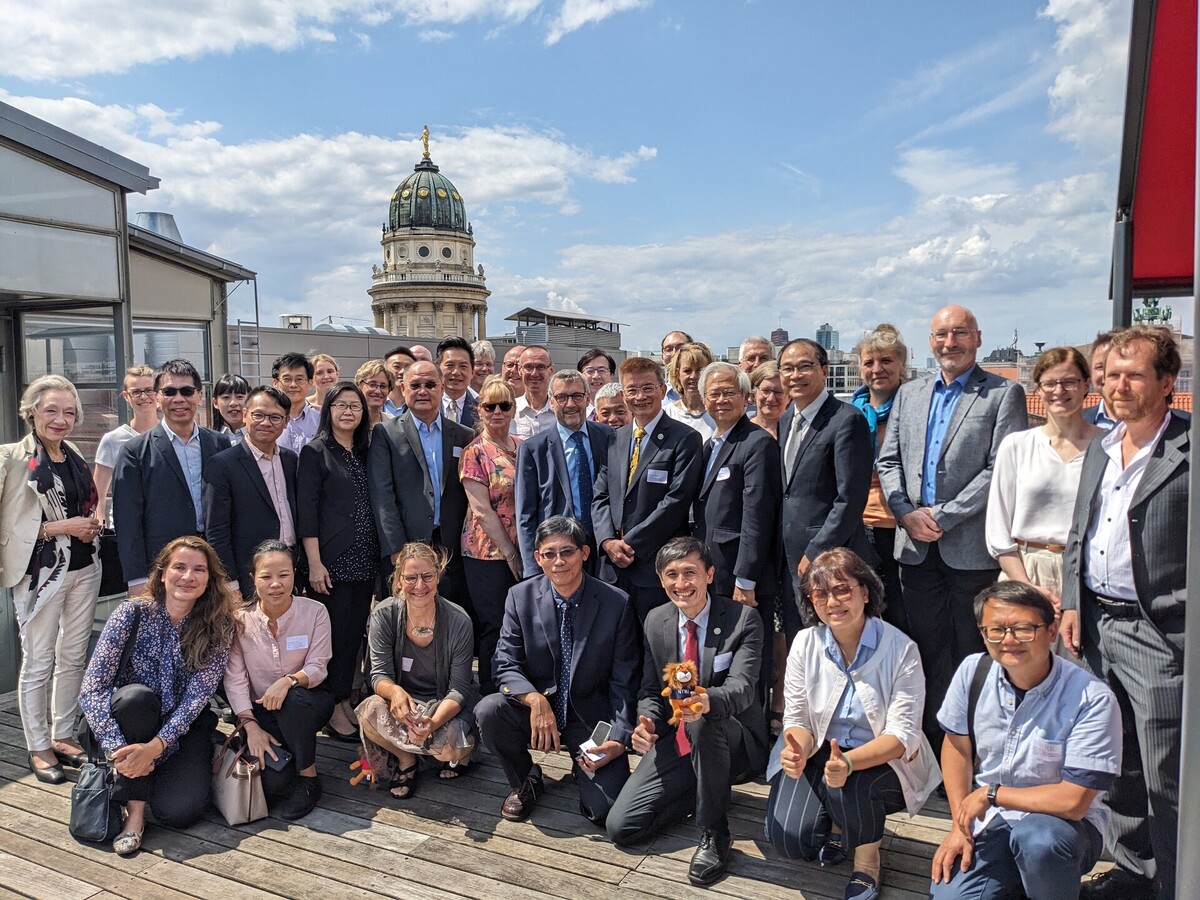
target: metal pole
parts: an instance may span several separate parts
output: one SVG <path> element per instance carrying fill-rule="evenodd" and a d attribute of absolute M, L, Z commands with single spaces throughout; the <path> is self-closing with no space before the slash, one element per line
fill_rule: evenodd
<path fill-rule="evenodd" d="M 1113 298 L 1112 323 L 1114 328 L 1128 328 L 1132 323 L 1134 226 L 1128 209 L 1121 209 L 1118 213 L 1114 229 L 1112 286 Z"/>

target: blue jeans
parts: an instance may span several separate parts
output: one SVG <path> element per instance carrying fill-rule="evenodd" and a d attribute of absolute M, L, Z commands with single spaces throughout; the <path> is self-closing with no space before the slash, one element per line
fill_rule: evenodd
<path fill-rule="evenodd" d="M 963 874 L 956 861 L 950 882 L 931 885 L 930 900 L 1003 900 L 1023 889 L 1029 900 L 1071 900 L 1079 896 L 1081 877 L 1093 867 L 1101 852 L 1103 839 L 1091 822 L 1067 820 L 1047 814 L 1030 814 L 1010 823 L 998 815 L 975 838 L 974 858 L 969 870 Z"/>

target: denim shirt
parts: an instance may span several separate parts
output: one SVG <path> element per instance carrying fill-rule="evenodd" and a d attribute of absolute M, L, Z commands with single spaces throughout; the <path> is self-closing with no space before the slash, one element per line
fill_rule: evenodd
<path fill-rule="evenodd" d="M 936 505 L 937 469 L 947 430 L 970 376 L 974 371 L 974 366 L 947 384 L 940 375 L 936 378 L 928 416 L 921 494 L 921 505 L 926 506 Z"/>

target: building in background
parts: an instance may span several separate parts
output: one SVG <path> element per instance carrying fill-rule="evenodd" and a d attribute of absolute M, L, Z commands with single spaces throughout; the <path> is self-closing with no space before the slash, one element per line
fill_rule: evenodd
<path fill-rule="evenodd" d="M 817 343 L 828 351 L 839 349 L 839 332 L 833 329 L 829 322 L 818 327 L 816 334 L 816 339 Z"/>
<path fill-rule="evenodd" d="M 781 348 L 787 344 L 790 340 L 789 333 L 786 329 L 780 327 L 775 329 L 771 332 L 770 339 L 773 346 L 777 348 Z"/>

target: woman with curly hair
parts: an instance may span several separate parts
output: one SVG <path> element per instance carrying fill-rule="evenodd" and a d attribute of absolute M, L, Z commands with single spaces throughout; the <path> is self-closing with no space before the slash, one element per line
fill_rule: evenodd
<path fill-rule="evenodd" d="M 112 846 L 119 855 L 130 855 L 140 849 L 147 802 L 159 823 L 178 828 L 188 827 L 200 818 L 210 799 L 213 732 L 217 722 L 208 702 L 221 683 L 238 627 L 225 572 L 212 546 L 198 536 L 183 536 L 168 543 L 157 556 L 147 582 L 148 597 L 121 602 L 106 623 L 84 677 L 80 698 L 95 753 L 111 756 L 116 774 L 114 798 L 126 808 L 124 825 Z"/>

